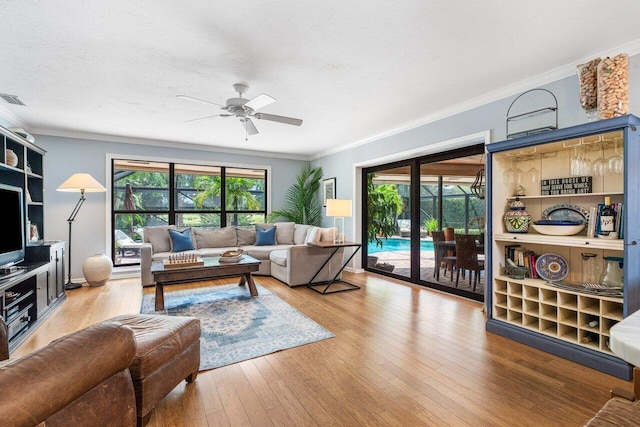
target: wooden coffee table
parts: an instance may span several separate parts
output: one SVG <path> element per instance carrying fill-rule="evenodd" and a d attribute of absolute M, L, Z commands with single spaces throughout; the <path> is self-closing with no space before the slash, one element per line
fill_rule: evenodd
<path fill-rule="evenodd" d="M 258 294 L 251 272 L 259 271 L 260 261 L 248 255 L 243 255 L 242 259 L 235 263 L 220 262 L 218 257 L 203 258 L 204 265 L 165 268 L 163 261 L 153 261 L 151 268 L 151 272 L 156 283 L 155 288 L 155 311 L 164 310 L 164 286 L 173 284 L 227 277 L 240 276 L 239 287 L 248 284 L 251 296 L 257 296 Z"/>

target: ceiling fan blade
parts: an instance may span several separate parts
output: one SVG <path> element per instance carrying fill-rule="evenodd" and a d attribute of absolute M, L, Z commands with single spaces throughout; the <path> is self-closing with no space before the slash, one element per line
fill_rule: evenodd
<path fill-rule="evenodd" d="M 176 95 L 177 98 L 193 101 L 199 102 L 207 104 L 214 105 L 222 107 L 224 107 L 223 105 L 208 101 L 193 97 L 185 95 Z"/>
<path fill-rule="evenodd" d="M 244 124 L 246 131 L 248 135 L 254 135 L 259 133 L 257 129 L 251 119 L 247 117 L 247 118 L 244 119 Z"/>
<path fill-rule="evenodd" d="M 266 120 L 271 121 L 288 124 L 297 126 L 301 125 L 303 121 L 300 119 L 282 116 L 263 113 L 257 113 L 253 116 L 262 120 Z"/>
<path fill-rule="evenodd" d="M 263 93 L 255 97 L 247 102 L 243 107 L 249 108 L 254 111 L 257 111 L 276 101 L 275 99 L 270 96 Z"/>
<path fill-rule="evenodd" d="M 187 120 L 184 122 L 191 122 L 196 121 L 213 118 L 218 117 L 227 117 L 230 115 L 226 114 L 218 114 L 214 115 L 211 115 L 203 117 Z"/>

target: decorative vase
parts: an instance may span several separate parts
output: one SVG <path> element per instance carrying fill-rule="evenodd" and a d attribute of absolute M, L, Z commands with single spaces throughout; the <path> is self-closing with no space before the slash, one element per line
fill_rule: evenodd
<path fill-rule="evenodd" d="M 509 211 L 506 212 L 503 218 L 507 233 L 527 233 L 531 222 L 531 217 L 525 209 L 524 203 L 517 197 L 510 205 Z"/>
<path fill-rule="evenodd" d="M 105 285 L 111 274 L 113 267 L 112 260 L 104 254 L 95 254 L 84 260 L 82 267 L 83 275 L 90 286 L 101 286 Z"/>
<path fill-rule="evenodd" d="M 13 150 L 9 149 L 5 149 L 5 163 L 10 166 L 14 167 L 18 165 L 18 157 Z"/>

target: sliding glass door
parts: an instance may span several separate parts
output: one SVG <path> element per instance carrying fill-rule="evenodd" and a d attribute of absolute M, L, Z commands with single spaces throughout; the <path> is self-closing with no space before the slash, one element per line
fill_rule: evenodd
<path fill-rule="evenodd" d="M 410 249 L 411 225 L 410 212 L 411 202 L 410 191 L 411 187 L 410 172 L 410 165 L 398 165 L 398 167 L 377 170 L 366 173 L 364 181 L 366 184 L 367 208 L 366 265 L 370 269 L 409 278 L 411 274 L 411 259 L 412 253 Z"/>
<path fill-rule="evenodd" d="M 456 265 L 456 235 L 473 234 L 479 252 L 474 255 L 481 263 L 483 256 L 485 202 L 482 198 L 484 165 L 484 145 L 472 147 L 370 168 L 363 171 L 363 190 L 365 205 L 363 223 L 363 241 L 367 242 L 363 252 L 365 269 L 482 301 L 484 293 L 484 275 L 482 271 L 470 280 L 469 271 Z"/>

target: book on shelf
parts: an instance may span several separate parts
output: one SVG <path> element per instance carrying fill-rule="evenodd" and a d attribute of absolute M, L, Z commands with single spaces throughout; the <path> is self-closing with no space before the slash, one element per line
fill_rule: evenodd
<path fill-rule="evenodd" d="M 513 257 L 512 261 L 517 265 L 520 266 L 524 266 L 524 249 L 516 248 L 515 248 L 513 253 Z"/>
<path fill-rule="evenodd" d="M 623 202 L 619 202 L 621 203 L 616 203 L 614 207 L 616 221 L 615 226 L 615 230 L 618 234 L 618 238 L 622 239 L 624 236 L 623 237 L 622 218 L 624 213 L 623 212 Z"/>
<path fill-rule="evenodd" d="M 536 279 L 538 279 L 537 269 L 536 267 L 537 255 L 532 251 L 530 251 L 529 256 L 531 268 L 531 278 Z"/>
<path fill-rule="evenodd" d="M 597 235 L 595 233 L 596 227 L 597 222 L 598 224 L 597 211 L 597 207 L 593 205 L 590 209 L 590 214 L 587 226 L 587 237 L 589 238 L 593 238 Z"/>
<path fill-rule="evenodd" d="M 534 252 L 530 250 L 526 250 L 524 254 L 524 258 L 525 268 L 526 266 L 528 271 L 527 273 L 527 277 L 532 278 L 537 278 L 537 274 L 535 270 L 535 265 L 536 257 Z"/>
<path fill-rule="evenodd" d="M 508 244 L 510 245 L 505 245 L 504 251 L 505 251 L 505 261 L 507 260 L 506 259 L 510 259 L 512 261 L 516 262 L 514 257 L 515 249 L 521 246 L 522 245 L 516 244 Z"/>
<path fill-rule="evenodd" d="M 618 223 L 618 228 L 619 226 L 618 233 L 618 238 L 623 240 L 624 236 L 624 222 L 622 218 L 624 214 L 624 203 L 620 203 L 620 212 L 618 218 L 619 218 Z"/>
<path fill-rule="evenodd" d="M 605 204 L 601 203 L 597 205 L 596 213 L 595 226 L 595 236 L 599 236 L 601 229 L 600 221 L 601 213 L 604 208 L 604 205 Z"/>
<path fill-rule="evenodd" d="M 522 247 L 518 244 L 505 245 L 504 251 L 505 253 L 505 264 L 507 259 L 508 260 L 512 261 L 515 265 L 527 268 L 526 277 L 537 279 L 538 277 L 535 265 L 537 257 L 535 253 L 532 251 Z"/>

